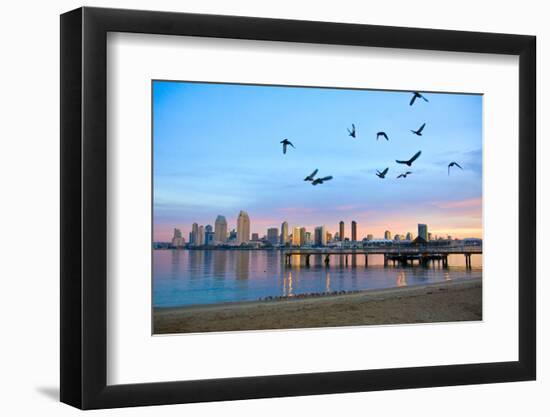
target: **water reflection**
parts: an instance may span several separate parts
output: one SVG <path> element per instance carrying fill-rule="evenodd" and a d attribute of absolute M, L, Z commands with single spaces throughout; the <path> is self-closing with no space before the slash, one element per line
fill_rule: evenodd
<path fill-rule="evenodd" d="M 296 255 L 292 257 L 292 267 L 285 266 L 282 254 L 278 251 L 176 250 L 155 250 L 153 254 L 153 301 L 155 306 L 178 306 L 254 300 L 269 296 L 284 296 L 308 293 L 376 289 L 480 277 L 482 273 L 481 256 L 472 256 L 472 269 L 466 269 L 464 256 L 449 256 L 449 267 L 445 269 L 435 264 L 428 268 L 416 265 L 411 267 L 391 266 L 383 267 L 383 256 L 374 255 L 370 256 L 366 267 L 364 256 L 351 256 L 346 267 L 345 256 L 331 256 L 329 267 L 324 264 L 324 255 L 311 255 L 309 267 L 305 268 L 305 260 Z"/>

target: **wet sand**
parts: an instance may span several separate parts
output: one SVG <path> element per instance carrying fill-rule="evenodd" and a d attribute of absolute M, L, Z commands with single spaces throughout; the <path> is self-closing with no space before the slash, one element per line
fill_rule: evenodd
<path fill-rule="evenodd" d="M 463 281 L 456 281 L 418 286 L 366 291 L 352 294 L 273 301 L 264 301 L 204 306 L 153 309 L 154 334 L 249 330 L 281 329 L 393 324 L 462 321 L 474 321 L 482 319 L 482 282 L 480 278 Z"/>

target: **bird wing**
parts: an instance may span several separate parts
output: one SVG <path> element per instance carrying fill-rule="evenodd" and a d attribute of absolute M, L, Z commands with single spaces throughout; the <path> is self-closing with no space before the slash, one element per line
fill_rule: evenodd
<path fill-rule="evenodd" d="M 461 169 L 463 169 L 459 164 L 455 162 L 454 164 Z"/>
<path fill-rule="evenodd" d="M 333 179 L 333 178 L 332 176 L 328 176 L 320 179 L 322 180 L 320 181 L 327 181 Z"/>
<path fill-rule="evenodd" d="M 415 161 L 421 154 L 421 151 L 419 151 L 407 162 L 411 163 Z"/>
<path fill-rule="evenodd" d="M 412 93 L 414 94 L 409 104 L 410 104 L 411 107 L 415 101 L 417 97 L 416 93 Z"/>
<path fill-rule="evenodd" d="M 396 163 L 402 164 L 406 164 L 410 161 L 396 160 L 395 160 Z"/>
<path fill-rule="evenodd" d="M 405 177 L 405 175 L 401 174 L 396 177 L 399 178 Z"/>
<path fill-rule="evenodd" d="M 386 133 L 384 132 L 382 132 L 382 136 L 387 140 L 389 140 L 389 139 Z"/>
<path fill-rule="evenodd" d="M 426 125 L 426 123 L 425 123 L 418 129 L 418 133 L 421 133 Z"/>
<path fill-rule="evenodd" d="M 388 167 L 382 171 L 382 175 L 386 175 L 387 171 L 388 173 L 389 168 Z"/>
<path fill-rule="evenodd" d="M 412 174 L 412 172 L 411 171 L 407 171 L 406 174 L 407 175 Z"/>
<path fill-rule="evenodd" d="M 448 175 L 450 175 L 450 168 L 452 165 L 452 164 L 451 162 L 448 166 Z"/>
<path fill-rule="evenodd" d="M 419 96 L 425 101 L 428 102 L 428 99 L 426 98 L 422 95 Z"/>
<path fill-rule="evenodd" d="M 289 141 L 288 140 L 288 144 L 294 148 L 295 148 L 293 144 Z"/>
<path fill-rule="evenodd" d="M 311 174 L 310 177 L 312 178 L 317 174 L 318 170 L 319 169 L 315 169 Z"/>
<path fill-rule="evenodd" d="M 283 153 L 286 154 L 287 148 L 287 143 L 283 143 Z"/>

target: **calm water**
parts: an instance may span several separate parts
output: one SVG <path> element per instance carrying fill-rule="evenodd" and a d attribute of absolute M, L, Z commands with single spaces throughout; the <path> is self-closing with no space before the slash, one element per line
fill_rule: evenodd
<path fill-rule="evenodd" d="M 311 256 L 311 266 L 298 265 L 299 258 L 292 259 L 292 267 L 285 266 L 280 251 L 182 250 L 153 250 L 153 303 L 155 307 L 170 307 L 257 300 L 261 297 L 272 296 L 288 296 L 305 293 L 377 289 L 440 282 L 450 280 L 461 280 L 482 276 L 481 255 L 472 255 L 472 270 L 465 269 L 464 255 L 451 255 L 448 259 L 449 267 L 445 269 L 434 264 L 429 267 L 418 266 L 400 267 L 390 266 L 383 268 L 383 255 L 369 255 L 369 265 L 365 269 L 364 256 L 357 255 L 354 262 L 350 256 L 348 268 L 344 266 L 344 257 L 331 256 L 331 266 L 327 269 L 323 264 L 320 256 Z"/>

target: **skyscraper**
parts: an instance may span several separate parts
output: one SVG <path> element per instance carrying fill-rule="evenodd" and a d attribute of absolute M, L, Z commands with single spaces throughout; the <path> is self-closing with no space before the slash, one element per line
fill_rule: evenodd
<path fill-rule="evenodd" d="M 196 242 L 197 242 L 196 244 L 197 246 L 201 246 L 205 244 L 205 232 L 203 224 L 198 227 L 198 232 Z"/>
<path fill-rule="evenodd" d="M 418 224 L 418 236 L 427 241 L 429 240 L 428 226 L 425 224 Z"/>
<path fill-rule="evenodd" d="M 284 221 L 281 226 L 281 235 L 280 240 L 281 244 L 285 245 L 287 244 L 289 239 L 288 232 L 288 223 L 285 221 Z"/>
<path fill-rule="evenodd" d="M 204 244 L 207 245 L 213 245 L 215 236 L 215 234 L 211 225 L 206 225 L 204 229 Z"/>
<path fill-rule="evenodd" d="M 406 240 L 410 241 L 413 240 L 412 235 L 412 233 L 411 232 L 407 232 L 406 236 Z"/>
<path fill-rule="evenodd" d="M 327 243 L 327 233 L 325 227 L 326 226 L 319 226 L 314 229 L 314 242 L 316 246 L 325 246 Z"/>
<path fill-rule="evenodd" d="M 191 239 L 190 244 L 195 245 L 195 246 L 199 244 L 197 243 L 199 230 L 197 222 L 192 224 Z"/>
<path fill-rule="evenodd" d="M 275 245 L 278 243 L 279 237 L 278 232 L 278 228 L 268 228 L 267 233 L 267 238 L 268 242 L 274 245 Z"/>
<path fill-rule="evenodd" d="M 251 236 L 251 241 L 257 241 L 261 240 L 259 238 L 259 234 L 257 233 L 252 233 Z"/>
<path fill-rule="evenodd" d="M 219 215 L 218 215 L 215 221 L 215 227 L 214 231 L 215 235 L 214 234 L 214 239 L 216 243 L 225 243 L 227 240 L 227 222 L 225 216 Z"/>
<path fill-rule="evenodd" d="M 181 247 L 183 246 L 185 242 L 184 240 L 180 229 L 175 228 L 172 240 L 172 246 L 177 247 Z"/>
<path fill-rule="evenodd" d="M 373 234 L 367 234 L 367 241 L 371 241 L 374 240 Z"/>
<path fill-rule="evenodd" d="M 357 242 L 357 225 L 356 221 L 352 221 L 351 224 L 351 240 L 355 242 L 356 240 Z"/>
<path fill-rule="evenodd" d="M 345 235 L 345 225 L 343 221 L 340 221 L 339 224 L 339 239 L 340 241 L 344 241 Z"/>
<path fill-rule="evenodd" d="M 307 228 L 303 227 L 301 228 L 300 229 L 300 245 L 304 245 L 307 241 L 306 232 L 307 234 L 306 229 Z"/>
<path fill-rule="evenodd" d="M 294 227 L 292 235 L 292 245 L 296 246 L 300 246 L 302 244 L 301 237 L 301 229 L 298 227 Z"/>
<path fill-rule="evenodd" d="M 237 243 L 240 244 L 248 242 L 250 239 L 250 220 L 249 216 L 247 212 L 241 210 L 238 216 L 237 223 Z"/>
<path fill-rule="evenodd" d="M 389 240 L 391 240 L 391 232 L 388 230 L 387 229 L 384 233 L 384 239 Z"/>

